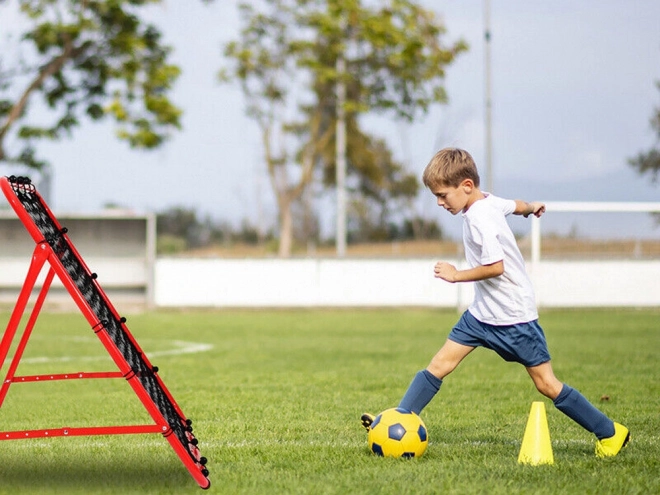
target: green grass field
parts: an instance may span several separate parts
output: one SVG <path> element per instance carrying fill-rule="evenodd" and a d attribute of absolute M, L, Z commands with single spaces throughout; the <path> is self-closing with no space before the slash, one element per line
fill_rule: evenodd
<path fill-rule="evenodd" d="M 457 316 L 456 312 L 419 309 L 327 310 L 157 312 L 128 316 L 128 326 L 187 416 L 193 419 L 202 454 L 208 457 L 212 492 L 226 494 L 329 494 L 546 493 L 637 494 L 660 493 L 660 370 L 660 310 L 603 310 L 545 311 L 541 316 L 558 377 L 576 388 L 610 416 L 630 427 L 633 441 L 617 458 L 601 460 L 594 456 L 594 438 L 556 410 L 550 401 L 538 395 L 522 366 L 501 361 L 495 354 L 479 348 L 444 383 L 440 393 L 421 414 L 429 430 L 430 444 L 424 457 L 411 460 L 383 459 L 370 454 L 359 417 L 363 411 L 377 412 L 396 405 L 415 373 L 425 365 L 445 339 Z M 161 435 L 122 435 L 5 441 L 0 443 L 0 493 L 134 494 L 203 493 Z M 0 430 L 149 423 L 145 410 L 124 379 L 13 384 L 0 411 Z M 73 314 L 41 314 L 17 374 L 117 370 L 82 316 Z M 517 457 L 532 401 L 545 401 L 555 460 L 554 466 L 518 466 Z M 10 315 L 1 313 L 2 328 Z"/>

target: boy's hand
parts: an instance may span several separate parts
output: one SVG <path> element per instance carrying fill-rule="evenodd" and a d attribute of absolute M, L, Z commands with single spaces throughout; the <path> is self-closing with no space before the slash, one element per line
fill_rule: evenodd
<path fill-rule="evenodd" d="M 439 278 L 448 282 L 453 283 L 457 281 L 455 277 L 457 270 L 452 264 L 445 262 L 436 262 L 434 269 L 434 274 L 435 278 Z"/>
<path fill-rule="evenodd" d="M 524 214 L 525 219 L 526 218 L 531 214 L 532 214 L 538 218 L 542 216 L 542 215 L 545 211 L 545 206 L 543 203 L 537 202 L 530 202 L 532 203 L 528 203 L 528 204 L 531 209 L 532 210 Z"/>

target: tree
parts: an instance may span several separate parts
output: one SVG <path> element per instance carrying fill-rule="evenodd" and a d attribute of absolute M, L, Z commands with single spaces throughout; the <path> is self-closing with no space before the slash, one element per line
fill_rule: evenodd
<path fill-rule="evenodd" d="M 369 111 L 390 111 L 398 118 L 410 121 L 419 113 L 425 113 L 431 104 L 446 102 L 447 98 L 441 82 L 445 68 L 459 53 L 467 48 L 463 41 L 446 48 L 440 43 L 440 37 L 444 32 L 444 27 L 437 23 L 432 12 L 424 9 L 413 1 L 395 0 L 377 9 L 363 8 L 359 1 L 351 0 L 318 1 L 310 3 L 327 4 L 327 9 L 324 13 L 312 12 L 308 19 L 310 24 L 321 27 L 316 38 L 301 44 L 302 49 L 307 55 L 306 63 L 322 70 L 316 70 L 315 89 L 319 100 L 331 100 L 320 105 L 319 109 L 329 109 L 336 122 L 327 129 L 342 129 L 350 125 L 350 121 Z M 381 188 L 388 185 L 401 196 L 407 196 L 409 205 L 417 190 L 417 181 L 408 175 L 397 182 L 392 180 L 392 174 L 401 170 L 391 161 L 381 161 L 380 173 L 370 175 L 370 182 Z M 350 151 L 345 148 L 337 130 L 334 140 L 334 155 L 325 154 L 325 165 L 337 172 L 326 176 L 338 179 L 362 172 L 357 162 L 350 160 Z M 338 215 L 344 214 L 339 207 L 342 196 L 338 195 Z M 345 189 L 347 185 L 337 183 L 336 188 Z M 338 222 L 337 236 L 343 236 Z M 338 254 L 343 243 L 338 241 Z M 348 169 L 337 173 L 343 166 Z"/>
<path fill-rule="evenodd" d="M 220 80 L 225 82 L 238 79 L 247 102 L 247 114 L 257 122 L 261 133 L 263 151 L 269 178 L 278 207 L 280 239 L 279 255 L 285 257 L 291 255 L 293 228 L 292 203 L 300 197 L 312 178 L 313 165 L 309 153 L 302 152 L 299 167 L 294 158 L 295 152 L 290 143 L 291 123 L 286 114 L 292 85 L 295 81 L 295 61 L 290 47 L 294 41 L 291 37 L 296 15 L 293 8 L 295 3 L 288 0 L 266 0 L 267 14 L 258 13 L 249 3 L 241 3 L 239 7 L 243 25 L 239 40 L 230 42 L 225 46 L 225 55 L 234 62 L 233 67 L 220 71 Z"/>
<path fill-rule="evenodd" d="M 337 121 L 337 86 L 345 84 L 347 97 L 343 106 L 348 129 L 348 154 L 354 158 L 348 165 L 361 193 L 377 192 L 382 201 L 385 183 L 400 171 L 389 154 L 382 152 L 386 145 L 362 131 L 359 116 L 370 111 L 392 111 L 396 117 L 411 120 L 420 112 L 425 112 L 431 104 L 445 102 L 446 96 L 442 83 L 445 68 L 466 46 L 462 41 L 446 48 L 439 42 L 444 29 L 431 13 L 410 0 L 390 0 L 380 7 L 365 6 L 360 0 L 264 0 L 265 12 L 258 12 L 246 2 L 241 5 L 243 27 L 239 39 L 226 45 L 225 54 L 233 65 L 222 73 L 222 81 L 238 80 L 248 103 L 248 115 L 256 119 L 260 127 L 266 162 L 279 209 L 280 233 L 280 256 L 288 256 L 291 249 L 291 205 L 311 183 L 318 168 L 330 187 L 335 182 L 329 178 L 337 157 L 328 151 L 336 145 L 335 129 Z M 402 180 L 388 191 L 402 191 L 412 183 L 408 180 Z M 345 61 L 343 71 L 338 63 L 340 59 Z"/>
<path fill-rule="evenodd" d="M 117 136 L 134 148 L 151 149 L 161 145 L 172 129 L 179 128 L 180 110 L 168 99 L 168 93 L 179 74 L 179 68 L 167 62 L 170 48 L 162 44 L 160 32 L 153 26 L 145 23 L 139 16 L 140 8 L 161 0 L 18 0 L 20 10 L 30 22 L 30 28 L 21 35 L 22 52 L 31 54 L 14 67 L 5 68 L 0 57 L 0 161 L 23 164 L 33 168 L 42 168 L 47 162 L 36 155 L 35 143 L 41 139 L 57 140 L 81 124 L 84 115 L 95 122 L 110 116 L 118 125 Z M 48 123 L 39 122 L 31 110 L 39 97 L 53 119 Z"/>
<path fill-rule="evenodd" d="M 650 122 L 653 130 L 655 131 L 657 139 L 656 146 L 648 151 L 643 153 L 639 153 L 638 156 L 629 161 L 630 165 L 634 168 L 642 175 L 649 174 L 652 182 L 657 182 L 660 175 L 660 107 L 655 109 L 655 113 Z M 660 82 L 657 83 L 658 90 L 660 88 Z"/>

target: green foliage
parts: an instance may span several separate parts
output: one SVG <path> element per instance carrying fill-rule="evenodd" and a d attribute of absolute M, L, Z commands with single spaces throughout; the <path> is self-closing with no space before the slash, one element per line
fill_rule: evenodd
<path fill-rule="evenodd" d="M 398 119 L 413 120 L 415 116 L 426 112 L 432 103 L 445 103 L 447 99 L 442 83 L 446 68 L 467 46 L 460 41 L 448 47 L 443 46 L 440 40 L 446 29 L 431 13 L 413 1 L 393 1 L 379 7 L 368 7 L 357 1 L 308 1 L 308 8 L 300 14 L 301 23 L 314 29 L 315 35 L 311 39 L 298 41 L 295 46 L 301 65 L 313 69 L 313 89 L 317 103 L 306 107 L 308 129 L 316 129 L 316 133 L 310 132 L 309 140 L 317 142 L 317 160 L 322 164 L 324 184 L 334 187 L 336 175 L 335 137 L 336 119 L 336 84 L 343 80 L 347 91 L 346 100 L 348 174 L 356 177 L 358 194 L 376 200 L 383 208 L 389 199 L 411 199 L 417 194 L 418 180 L 405 172 L 404 166 L 394 160 L 385 142 L 370 136 L 360 127 L 359 114 L 369 111 L 392 111 Z M 342 57 L 347 67 L 344 73 L 338 72 L 337 59 Z M 311 122 L 320 122 L 315 127 Z M 325 140 L 320 137 L 330 134 Z"/>
<path fill-rule="evenodd" d="M 163 211 L 157 214 L 157 226 L 158 244 L 157 249 L 160 254 L 172 254 L 183 251 L 187 249 L 201 246 L 206 244 L 210 240 L 212 228 L 208 221 L 205 223 L 199 220 L 195 211 L 186 207 L 176 206 Z"/>
<path fill-rule="evenodd" d="M 446 68 L 459 54 L 467 49 L 465 42 L 460 41 L 448 46 L 443 45 L 441 38 L 446 29 L 432 12 L 413 0 L 393 0 L 373 7 L 357 0 L 311 0 L 302 2 L 306 8 L 300 10 L 300 24 L 314 31 L 315 37 L 297 42 L 296 47 L 302 65 L 314 69 L 316 84 L 322 87 L 329 83 L 334 85 L 341 77 L 347 85 L 347 112 L 361 112 L 372 109 L 393 111 L 398 117 L 411 120 L 420 113 L 426 112 L 432 103 L 445 103 L 447 99 L 442 83 Z M 336 61 L 341 56 L 346 60 L 346 73 L 339 74 Z M 324 92 L 329 98 L 335 92 Z"/>
<path fill-rule="evenodd" d="M 189 249 L 221 244 L 226 245 L 235 242 L 251 245 L 256 245 L 264 242 L 271 234 L 270 233 L 263 235 L 246 220 L 242 221 L 239 229 L 235 229 L 225 221 L 215 221 L 209 217 L 200 219 L 194 209 L 181 206 L 175 206 L 162 211 L 157 214 L 157 253 L 162 254 L 176 254 Z"/>
<path fill-rule="evenodd" d="M 171 255 L 183 252 L 188 248 L 186 238 L 169 234 L 159 234 L 157 237 L 157 245 L 156 250 L 159 255 Z"/>
<path fill-rule="evenodd" d="M 58 140 L 81 124 L 81 120 L 85 115 L 95 122 L 109 116 L 117 123 L 117 136 L 134 148 L 150 149 L 160 146 L 172 130 L 180 127 L 181 110 L 170 101 L 168 94 L 179 75 L 179 68 L 167 62 L 171 49 L 163 44 L 158 29 L 146 23 L 139 15 L 139 8 L 162 0 L 89 0 L 85 1 L 19 0 L 20 11 L 30 19 L 30 26 L 21 38 L 27 54 L 32 47 L 34 55 L 20 62 L 27 69 L 7 72 L 0 89 L 0 160 L 24 164 L 38 169 L 45 163 L 35 158 L 34 147 L 39 139 Z M 30 124 L 30 104 L 40 96 L 54 118 L 50 124 Z M 8 149 L 7 137 L 13 129 L 23 150 Z"/>
<path fill-rule="evenodd" d="M 238 80 L 247 99 L 247 114 L 256 119 L 260 126 L 268 126 L 271 119 L 282 118 L 275 113 L 278 106 L 284 104 L 288 93 L 288 81 L 286 76 L 292 74 L 293 64 L 290 47 L 290 31 L 295 21 L 292 11 L 286 0 L 267 0 L 270 10 L 270 15 L 261 14 L 249 3 L 238 4 L 243 25 L 239 40 L 231 41 L 226 44 L 224 52 L 226 57 L 233 62 L 234 66 L 222 70 L 219 76 L 222 83 Z"/>
<path fill-rule="evenodd" d="M 348 227 L 348 235 L 350 243 L 381 242 L 416 240 L 439 240 L 443 238 L 442 229 L 436 221 L 424 219 L 417 216 L 410 218 L 405 217 L 398 220 L 385 217 L 372 217 L 373 209 L 363 203 L 355 201 L 350 205 L 352 214 Z"/>
<path fill-rule="evenodd" d="M 411 239 L 420 240 L 436 240 L 443 239 L 443 233 L 441 228 L 437 222 L 419 217 L 415 217 L 411 219 L 404 219 L 400 225 L 393 223 L 389 225 L 389 239 L 396 240 L 406 240 Z"/>
<path fill-rule="evenodd" d="M 179 405 L 192 421 L 202 454 L 208 458 L 212 491 L 235 494 L 401 494 L 473 494 L 656 493 L 660 492 L 657 416 L 660 395 L 658 310 L 598 310 L 543 311 L 540 320 L 547 336 L 557 376 L 579 390 L 607 415 L 625 423 L 632 430 L 632 443 L 616 458 L 604 460 L 594 457 L 594 437 L 568 419 L 537 393 L 522 366 L 504 362 L 492 352 L 476 349 L 444 383 L 438 395 L 421 414 L 429 431 L 430 445 L 422 458 L 411 460 L 383 459 L 370 454 L 359 418 L 363 411 L 377 412 L 397 404 L 413 376 L 442 344 L 458 316 L 453 310 L 382 309 L 306 310 L 162 311 L 128 315 L 128 326 Z M 193 493 L 199 490 L 161 435 L 108 436 L 6 441 L 0 450 L 2 493 L 51 494 Z M 3 430 L 150 423 L 150 419 L 125 380 L 71 380 L 61 382 L 13 384 L 1 409 Z M 41 314 L 28 345 L 18 374 L 116 370 L 111 360 L 81 314 Z M 554 466 L 524 467 L 516 462 L 530 407 L 533 400 L 545 401 L 555 461 Z M 172 351 L 181 340 L 213 345 L 208 352 L 181 354 Z"/>
<path fill-rule="evenodd" d="M 630 161 L 631 165 L 642 175 L 648 175 L 653 183 L 657 182 L 660 174 L 660 149 L 652 149 L 645 153 L 641 153 L 635 158 Z"/>
<path fill-rule="evenodd" d="M 657 182 L 660 175 L 660 107 L 656 109 L 650 123 L 652 128 L 656 134 L 656 146 L 648 151 L 640 153 L 636 157 L 629 160 L 629 164 L 641 175 L 648 175 L 653 183 Z M 660 81 L 657 84 L 658 89 L 660 89 Z"/>

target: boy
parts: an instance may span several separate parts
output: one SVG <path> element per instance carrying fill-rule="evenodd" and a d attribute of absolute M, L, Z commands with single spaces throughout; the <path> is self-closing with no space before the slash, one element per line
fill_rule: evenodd
<path fill-rule="evenodd" d="M 447 148 L 439 151 L 428 164 L 423 174 L 423 184 L 436 196 L 438 205 L 454 215 L 461 213 L 463 220 L 463 241 L 469 269 L 459 270 L 449 263 L 439 261 L 434 268 L 435 277 L 451 283 L 462 282 L 475 282 L 475 299 L 450 333 L 446 342 L 433 358 L 427 368 L 416 374 L 398 407 L 419 414 L 439 390 L 444 378 L 454 370 L 464 358 L 478 346 L 494 350 L 504 359 L 523 364 L 539 392 L 552 400 L 558 409 L 597 437 L 595 454 L 599 457 L 616 456 L 631 438 L 626 427 L 611 420 L 591 404 L 581 393 L 558 380 L 553 373 L 544 333 L 539 325 L 532 284 L 526 273 L 523 259 L 505 217 L 510 214 L 539 217 L 546 211 L 543 203 L 506 200 L 481 191 L 477 168 L 469 153 L 461 149 Z M 375 418 L 370 414 L 364 414 L 361 419 L 364 427 L 368 429 Z"/>

